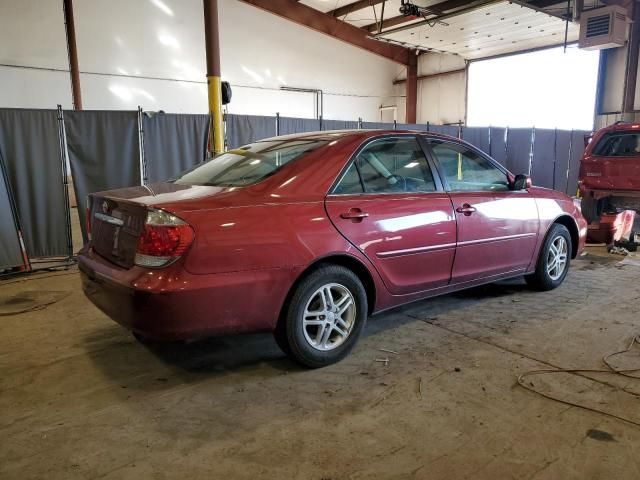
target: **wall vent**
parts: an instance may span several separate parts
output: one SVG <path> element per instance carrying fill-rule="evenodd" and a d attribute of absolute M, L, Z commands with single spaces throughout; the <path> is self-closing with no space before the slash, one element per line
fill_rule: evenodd
<path fill-rule="evenodd" d="M 625 8 L 616 5 L 613 5 L 581 13 L 580 21 L 580 30 L 579 47 L 588 50 L 596 50 L 620 47 L 626 44 L 628 33 L 628 22 Z"/>

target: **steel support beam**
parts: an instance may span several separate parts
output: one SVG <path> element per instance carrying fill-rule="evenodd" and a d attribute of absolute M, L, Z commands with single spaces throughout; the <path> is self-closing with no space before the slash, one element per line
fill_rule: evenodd
<path fill-rule="evenodd" d="M 414 52 L 410 52 L 407 68 L 406 93 L 406 123 L 416 123 L 417 115 L 417 99 L 418 69 L 418 56 Z"/>
<path fill-rule="evenodd" d="M 363 49 L 403 65 L 407 65 L 409 61 L 409 50 L 399 46 L 374 40 L 368 37 L 368 32 L 362 29 L 333 17 L 293 0 L 281 0 L 277 1 L 265 0 L 241 0 L 244 2 L 309 28 L 333 37 L 344 42 Z"/>
<path fill-rule="evenodd" d="M 341 17 L 350 13 L 367 8 L 372 7 L 383 2 L 385 0 L 361 0 L 343 6 L 325 13 L 334 17 Z"/>
<path fill-rule="evenodd" d="M 632 8 L 633 22 L 630 31 L 630 35 L 628 43 L 627 63 L 626 70 L 623 101 L 623 113 L 627 114 L 636 111 L 635 104 L 635 98 L 636 92 L 640 87 L 638 80 L 638 67 L 640 52 L 640 2 L 634 2 Z"/>
<path fill-rule="evenodd" d="M 468 8 L 474 4 L 485 3 L 490 3 L 477 0 L 445 0 L 445 1 L 431 5 L 427 7 L 433 14 L 438 16 L 449 13 L 453 10 Z M 384 21 L 382 27 L 383 29 L 397 26 L 420 18 L 421 17 L 408 16 L 398 15 L 400 16 L 391 17 Z M 379 25 L 376 23 L 372 23 L 361 28 L 371 33 L 375 33 L 378 32 Z"/>
<path fill-rule="evenodd" d="M 417 19 L 420 17 L 408 16 L 400 15 L 383 20 L 382 25 L 382 30 L 387 28 L 391 28 Z M 380 29 L 380 25 L 377 23 L 373 23 L 360 28 L 371 33 L 377 33 Z"/>
<path fill-rule="evenodd" d="M 82 110 L 82 102 L 80 78 L 76 40 L 75 27 L 73 9 L 73 0 L 63 0 L 63 6 L 68 56 L 69 66 L 71 81 L 73 106 L 74 110 Z"/>
<path fill-rule="evenodd" d="M 449 75 L 462 73 L 466 73 L 467 67 L 459 69 L 453 70 L 437 73 L 427 75 L 423 75 L 417 76 L 417 81 L 436 78 Z M 400 79 L 393 82 L 394 85 L 400 85 L 408 81 L 405 79 Z"/>
<path fill-rule="evenodd" d="M 220 53 L 218 16 L 218 0 L 203 0 L 205 31 L 206 60 L 208 93 L 208 105 L 211 118 L 210 127 L 210 138 L 212 142 L 214 152 L 216 155 L 224 151 L 224 139 L 222 105 L 221 78 Z"/>

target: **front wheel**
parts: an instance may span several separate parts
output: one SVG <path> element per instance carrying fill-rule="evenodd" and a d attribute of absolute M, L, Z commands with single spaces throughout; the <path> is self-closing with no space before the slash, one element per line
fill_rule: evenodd
<path fill-rule="evenodd" d="M 349 354 L 357 341 L 366 323 L 368 309 L 366 292 L 361 281 L 351 270 L 341 266 L 329 265 L 317 269 L 304 278 L 296 288 L 275 332 L 276 339 L 283 350 L 295 361 L 309 368 L 318 368 L 337 362 Z"/>
<path fill-rule="evenodd" d="M 564 280 L 569 270 L 572 247 L 571 237 L 568 230 L 564 225 L 558 224 L 554 224 L 549 231 L 540 252 L 536 266 L 536 270 L 533 274 L 525 276 L 525 279 L 530 286 L 541 291 L 547 291 L 557 288 Z"/>

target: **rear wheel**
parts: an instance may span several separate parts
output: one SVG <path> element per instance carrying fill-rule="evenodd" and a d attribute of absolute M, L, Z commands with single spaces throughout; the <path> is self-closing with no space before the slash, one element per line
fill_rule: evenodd
<path fill-rule="evenodd" d="M 345 357 L 355 345 L 366 323 L 368 307 L 366 293 L 361 281 L 352 271 L 342 266 L 330 265 L 318 269 L 309 274 L 296 288 L 275 332 L 276 340 L 285 353 L 295 361 L 307 367 L 316 368 L 334 363 Z"/>
<path fill-rule="evenodd" d="M 548 291 L 556 288 L 564 281 L 569 269 L 572 249 L 571 236 L 568 230 L 564 225 L 558 224 L 554 224 L 549 231 L 540 252 L 537 262 L 535 273 L 525 276 L 527 283 L 534 288 L 541 291 Z"/>

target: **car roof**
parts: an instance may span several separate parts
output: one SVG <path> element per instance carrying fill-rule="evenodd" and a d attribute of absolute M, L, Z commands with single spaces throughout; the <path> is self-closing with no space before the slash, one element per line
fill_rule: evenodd
<path fill-rule="evenodd" d="M 600 131 L 640 131 L 640 123 L 617 122 L 614 124 L 600 129 Z"/>
<path fill-rule="evenodd" d="M 363 139 L 379 136 L 387 135 L 408 134 L 417 134 L 437 138 L 459 140 L 458 138 L 434 132 L 418 130 L 371 129 L 347 129 L 345 130 L 338 130 L 318 131 L 299 133 L 271 137 L 259 141 L 305 140 L 334 140 L 340 138 L 351 137 L 355 138 L 359 137 Z"/>

